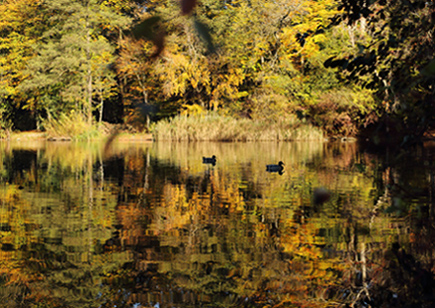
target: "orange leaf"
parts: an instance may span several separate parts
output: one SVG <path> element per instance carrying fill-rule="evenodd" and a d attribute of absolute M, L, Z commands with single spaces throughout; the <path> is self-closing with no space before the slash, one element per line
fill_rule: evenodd
<path fill-rule="evenodd" d="M 154 58 L 158 57 L 162 52 L 164 49 L 165 38 L 165 34 L 162 30 L 161 32 L 157 33 L 153 40 L 153 42 L 155 46 L 155 50 L 151 57 Z"/>
<path fill-rule="evenodd" d="M 181 0 L 181 7 L 182 15 L 186 15 L 191 13 L 195 6 L 197 1 L 195 0 Z"/>

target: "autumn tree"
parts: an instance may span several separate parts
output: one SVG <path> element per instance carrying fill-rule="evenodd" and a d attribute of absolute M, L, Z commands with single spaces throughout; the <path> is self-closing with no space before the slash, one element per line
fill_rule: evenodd
<path fill-rule="evenodd" d="M 41 1 L 33 1 L 21 0 L 19 1 L 2 1 L 0 4 L 0 15 L 2 16 L 0 20 L 0 129 L 4 126 L 11 126 L 15 115 L 14 110 L 19 109 L 25 105 L 25 95 L 20 91 L 19 86 L 22 81 L 26 76 L 25 69 L 28 61 L 34 54 L 33 46 L 44 27 L 43 27 L 45 16 L 38 14 L 38 8 Z"/>
<path fill-rule="evenodd" d="M 130 37 L 127 37 L 121 41 L 120 47 L 120 54 L 116 64 L 117 72 L 121 85 L 123 97 L 124 109 L 124 121 L 128 123 L 135 123 L 138 127 L 145 123 L 149 125 L 150 118 L 154 105 L 158 99 L 163 97 L 160 94 L 160 87 L 153 72 L 152 66 L 153 62 L 149 57 L 152 48 L 152 44 L 143 40 L 136 40 Z"/>
<path fill-rule="evenodd" d="M 95 94 L 100 95 L 100 101 L 110 93 L 115 83 L 110 71 L 106 69 L 114 60 L 114 47 L 108 38 L 108 34 L 119 31 L 129 21 L 113 8 L 110 1 L 102 2 L 91 0 L 83 2 L 75 1 L 52 0 L 45 2 L 39 12 L 49 17 L 47 21 L 49 26 L 37 43 L 33 46 L 37 52 L 37 56 L 30 60 L 27 72 L 29 76 L 21 85 L 22 89 L 33 93 L 40 108 L 46 112 L 49 117 L 53 114 L 73 109 L 79 109 L 86 115 L 88 123 L 92 122 L 93 98 Z"/>
<path fill-rule="evenodd" d="M 370 93 L 355 87 L 354 83 L 345 86 L 336 75 L 335 69 L 322 65 L 329 57 L 345 52 L 354 53 L 358 50 L 356 38 L 339 27 L 328 27 L 330 18 L 338 11 L 336 0 L 281 0 L 270 2 L 256 0 L 248 1 L 157 1 L 95 0 L 68 2 L 61 0 L 51 0 L 34 7 L 38 20 L 36 30 L 30 32 L 21 20 L 19 29 L 25 29 L 34 36 L 28 38 L 26 56 L 15 69 L 8 64 L 2 65 L 2 82 L 6 84 L 4 99 L 16 102 L 17 93 L 23 94 L 24 106 L 47 117 L 76 110 L 76 114 L 84 114 L 89 124 L 98 107 L 100 122 L 103 114 L 105 101 L 119 99 L 124 109 L 122 121 L 130 123 L 140 123 L 141 127 L 150 121 L 183 113 L 200 113 L 206 110 L 222 112 L 230 116 L 275 121 L 286 121 L 297 116 L 324 128 L 331 134 L 353 135 L 373 106 Z M 1 24 L 10 41 L 16 18 L 12 17 Z M 4 63 L 20 54 L 9 47 L 1 50 Z M 14 69 L 20 76 L 14 84 Z M 13 11 L 13 5 L 8 3 L 8 10 Z"/>
<path fill-rule="evenodd" d="M 253 1 L 233 1 L 226 3 L 205 0 L 198 3 L 191 14 L 183 14 L 178 2 L 149 3 L 150 9 L 143 14 L 141 27 L 147 42 L 133 48 L 133 41 L 124 45 L 118 67 L 119 72 L 129 80 L 132 88 L 143 89 L 136 92 L 158 104 L 163 114 L 179 112 L 196 113 L 205 110 L 223 110 L 234 116 L 243 116 L 274 121 L 296 114 L 326 128 L 329 133 L 336 134 L 354 135 L 364 116 L 372 110 L 373 104 L 370 93 L 352 85 L 345 85 L 337 78 L 333 69 L 324 67 L 323 63 L 327 58 L 344 50 L 355 48 L 347 32 L 341 29 L 328 27 L 330 20 L 337 12 L 337 3 L 333 0 L 314 1 L 306 0 L 295 1 L 283 0 L 273 2 Z M 131 57 L 132 50 L 136 50 L 134 64 Z M 138 68 L 144 75 L 138 79 Z M 158 49 L 158 57 L 152 57 Z"/>
<path fill-rule="evenodd" d="M 342 14 L 337 16 L 335 21 L 353 25 L 362 24 L 370 39 L 359 42 L 357 52 L 338 55 L 328 60 L 325 64 L 330 67 L 340 67 L 343 71 L 343 77 L 352 81 L 357 80 L 366 87 L 374 90 L 379 100 L 378 107 L 381 119 L 376 129 L 385 133 L 392 132 L 388 139 L 394 138 L 406 143 L 417 139 L 434 125 L 434 101 L 435 63 L 433 51 L 435 47 L 433 38 L 435 9 L 433 3 L 426 1 L 395 1 L 381 0 L 377 1 L 341 0 Z"/>

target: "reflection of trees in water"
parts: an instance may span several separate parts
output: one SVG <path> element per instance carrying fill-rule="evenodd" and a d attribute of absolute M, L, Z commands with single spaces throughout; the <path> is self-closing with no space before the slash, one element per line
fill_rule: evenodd
<path fill-rule="evenodd" d="M 181 154 L 175 161 L 170 159 L 170 150 L 162 160 L 151 147 L 135 151 L 126 150 L 123 154 L 102 161 L 98 155 L 78 156 L 84 159 L 73 168 L 57 164 L 58 158 L 41 156 L 38 163 L 28 167 L 46 165 L 38 173 L 22 170 L 24 183 L 35 180 L 31 177 L 37 174 L 39 191 L 54 191 L 48 188 L 51 181 L 58 183 L 57 205 L 52 198 L 32 203 L 31 210 L 23 209 L 21 217 L 2 225 L 2 262 L 14 271 L 2 272 L 4 290 L 2 294 L 16 294 L 13 302 L 17 304 L 24 298 L 30 303 L 36 302 L 36 297 L 54 307 L 66 296 L 65 306 L 74 305 L 131 307 L 135 303 L 175 306 L 191 305 L 238 306 L 290 305 L 320 307 L 330 304 L 352 304 L 363 307 L 365 301 L 374 306 L 432 303 L 434 234 L 433 219 L 433 177 L 427 169 L 410 170 L 402 165 L 380 165 L 375 160 L 375 156 L 358 152 L 353 148 L 326 146 L 323 154 L 309 155 L 286 164 L 286 173 L 282 176 L 265 175 L 264 163 L 255 160 L 239 162 L 237 169 L 223 158 L 214 166 L 202 166 L 198 149 L 198 162 Z M 323 204 L 313 204 L 311 197 L 314 187 L 324 186 L 333 191 L 331 200 Z M 15 204 L 25 191 L 11 185 L 14 192 L 0 195 L 3 204 Z M 23 247 L 5 239 L 12 232 L 17 239 L 32 235 Z M 26 227 L 18 229 L 21 219 L 27 219 Z M 384 214 L 385 209 L 393 209 L 392 218 Z M 14 213 L 10 208 L 1 213 Z"/>
<path fill-rule="evenodd" d="M 4 171 L 3 172 L 1 179 L 6 182 L 11 183 L 15 183 L 21 186 L 26 181 L 26 177 L 25 173 L 30 171 L 35 173 L 37 170 L 36 166 L 37 160 L 37 155 L 34 151 L 24 150 L 10 150 L 10 153 L 1 153 L 2 158 L 0 160 L 1 165 L 0 167 L 0 171 Z"/>
<path fill-rule="evenodd" d="M 413 250 L 412 246 L 406 244 L 402 247 L 397 241 L 385 247 L 365 241 L 357 225 L 352 225 L 351 240 L 345 253 L 346 266 L 344 267 L 342 282 L 331 290 L 331 294 L 342 303 L 346 303 L 352 307 L 426 307 L 433 306 L 435 299 L 435 283 L 432 269 L 433 263 L 433 258 L 427 259 Z"/>
<path fill-rule="evenodd" d="M 333 290 L 337 296 L 342 296 L 342 302 L 355 307 L 421 307 L 427 307 L 435 305 L 434 256 L 434 244 L 433 239 L 435 235 L 433 207 L 434 193 L 431 152 L 421 151 L 415 151 L 412 156 L 405 152 L 387 155 L 387 159 L 380 164 L 375 166 L 373 183 L 377 186 L 377 193 L 372 212 L 365 215 L 370 223 L 366 224 L 357 219 L 360 215 L 349 212 L 348 243 L 345 256 L 348 264 L 344 272 L 343 283 Z M 383 223 L 381 216 L 386 213 L 393 217 L 384 229 L 391 240 L 383 243 L 378 235 Z"/>
<path fill-rule="evenodd" d="M 285 215 L 268 200 L 263 199 L 262 185 L 252 181 L 250 165 L 244 167 L 241 176 L 218 169 L 207 169 L 201 174 L 194 175 L 164 161 L 151 160 L 151 179 L 149 189 L 139 202 L 125 202 L 118 207 L 119 220 L 123 228 L 122 243 L 135 253 L 131 274 L 136 280 L 145 281 L 133 290 L 132 298 L 139 298 L 167 304 L 210 303 L 225 305 L 235 305 L 274 302 L 278 304 L 282 296 L 293 301 L 303 301 L 314 286 L 324 285 L 331 278 L 323 279 L 326 270 L 316 270 L 316 274 L 309 274 L 320 262 L 314 260 L 320 257 L 320 249 L 312 245 L 314 225 L 295 227 L 291 215 Z M 150 283 L 160 280 L 163 274 L 170 282 L 153 290 Z M 137 188 L 143 186 L 137 182 L 132 185 Z M 293 243 L 299 243 L 286 250 Z"/>
<path fill-rule="evenodd" d="M 110 184 L 106 186 L 107 192 L 100 188 L 105 186 L 100 183 L 94 187 L 94 178 L 93 157 L 89 155 L 79 172 L 74 168 L 51 163 L 47 164 L 46 157 L 38 157 L 38 162 L 30 161 L 27 168 L 20 169 L 21 177 L 14 176 L 12 182 L 1 186 L 0 195 L 0 202 L 2 206 L 0 210 L 1 226 L 7 220 L 9 228 L 0 230 L 1 246 L 1 262 L 0 298 L 6 307 L 31 307 L 36 306 L 59 307 L 85 307 L 97 306 L 102 302 L 101 295 L 109 287 L 101 285 L 101 275 L 119 265 L 117 258 L 102 258 L 98 255 L 101 250 L 99 243 L 104 242 L 111 231 L 105 228 L 114 224 L 111 220 L 110 212 L 113 208 L 113 199 L 110 193 Z M 5 167 L 7 176 L 17 174 L 12 164 Z M 6 247 L 9 251 L 2 254 Z M 43 167 L 35 171 L 38 166 Z M 124 253 L 117 253 L 118 257 Z"/>

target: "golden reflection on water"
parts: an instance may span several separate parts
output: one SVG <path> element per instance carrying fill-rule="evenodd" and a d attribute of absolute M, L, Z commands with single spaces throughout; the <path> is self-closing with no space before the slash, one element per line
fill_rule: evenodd
<path fill-rule="evenodd" d="M 13 144 L 0 143 L 0 266 L 0 283 L 4 287 L 0 297 L 12 304 L 22 301 L 32 305 L 42 303 L 50 307 L 113 307 L 153 306 L 186 307 L 201 305 L 225 306 L 260 305 L 325 307 L 333 304 L 357 302 L 358 292 L 375 293 L 363 287 L 378 279 L 384 262 L 383 255 L 394 243 L 409 244 L 411 238 L 407 222 L 384 212 L 391 200 L 383 181 L 390 169 L 381 169 L 376 156 L 359 151 L 355 143 L 328 144 L 324 143 L 163 143 L 137 143 L 115 142 L 108 151 L 102 143 L 59 143 L 49 142 L 19 143 Z M 324 187 L 333 193 L 331 199 L 323 204 L 312 204 L 313 190 L 317 187 Z M 266 172 L 266 164 L 275 164 L 279 161 L 285 162 L 284 174 Z M 217 156 L 217 165 L 203 164 L 202 157 Z"/>

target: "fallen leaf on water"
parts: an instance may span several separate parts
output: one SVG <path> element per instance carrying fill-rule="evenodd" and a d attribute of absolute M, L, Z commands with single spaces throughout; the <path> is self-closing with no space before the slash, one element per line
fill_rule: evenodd
<path fill-rule="evenodd" d="M 181 7 L 182 15 L 187 15 L 191 13 L 196 5 L 197 1 L 195 0 L 181 0 Z"/>

